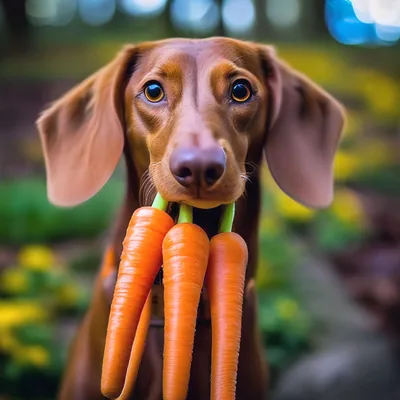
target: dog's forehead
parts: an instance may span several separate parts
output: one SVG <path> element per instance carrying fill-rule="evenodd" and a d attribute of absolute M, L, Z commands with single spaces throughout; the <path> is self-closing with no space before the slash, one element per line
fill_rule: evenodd
<path fill-rule="evenodd" d="M 141 69 L 147 70 L 155 65 L 159 65 L 165 62 L 177 62 L 181 68 L 189 67 L 194 64 L 201 67 L 203 71 L 207 65 L 225 61 L 234 62 L 237 66 L 254 71 L 259 67 L 259 54 L 256 46 L 252 43 L 229 38 L 217 37 L 205 39 L 169 39 L 161 41 L 148 43 L 141 47 L 139 46 L 141 57 Z"/>

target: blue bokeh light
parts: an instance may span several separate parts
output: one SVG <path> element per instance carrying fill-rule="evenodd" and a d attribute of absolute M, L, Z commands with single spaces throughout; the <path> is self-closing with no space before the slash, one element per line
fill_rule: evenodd
<path fill-rule="evenodd" d="M 214 0 L 173 0 L 171 7 L 171 20 L 178 29 L 193 31 L 202 34 L 207 34 L 218 26 L 220 15 L 218 6 Z"/>
<path fill-rule="evenodd" d="M 255 22 L 255 10 L 253 2 L 250 0 L 224 0 L 222 8 L 222 15 L 223 23 L 225 27 L 228 31 L 232 33 L 241 34 L 245 33 L 250 30 L 253 26 Z"/>
<path fill-rule="evenodd" d="M 119 3 L 121 10 L 130 15 L 139 16 L 157 16 L 161 14 L 165 9 L 168 0 L 120 0 Z"/>
<path fill-rule="evenodd" d="M 350 45 L 388 45 L 396 43 L 400 37 L 400 26 L 390 26 L 377 24 L 367 8 L 363 9 L 359 7 L 359 0 L 354 5 L 351 0 L 326 0 L 325 13 L 326 23 L 329 31 L 335 40 L 343 44 Z"/>
<path fill-rule="evenodd" d="M 105 24 L 110 21 L 113 17 L 115 13 L 116 8 L 116 4 L 115 0 L 79 0 L 79 14 L 83 21 L 90 25 L 96 26 Z"/>

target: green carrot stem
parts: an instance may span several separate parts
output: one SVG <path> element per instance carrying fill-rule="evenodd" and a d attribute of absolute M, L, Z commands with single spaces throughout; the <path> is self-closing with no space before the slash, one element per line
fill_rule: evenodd
<path fill-rule="evenodd" d="M 160 194 L 158 192 L 152 204 L 152 207 L 155 208 L 165 211 L 167 209 L 168 205 L 168 201 L 164 200 Z"/>
<path fill-rule="evenodd" d="M 182 203 L 180 206 L 179 214 L 178 223 L 192 223 L 193 221 L 193 212 L 192 207 L 186 204 Z"/>
<path fill-rule="evenodd" d="M 235 202 L 228 204 L 225 209 L 222 218 L 220 228 L 220 232 L 231 232 L 232 230 L 233 223 L 235 214 Z"/>

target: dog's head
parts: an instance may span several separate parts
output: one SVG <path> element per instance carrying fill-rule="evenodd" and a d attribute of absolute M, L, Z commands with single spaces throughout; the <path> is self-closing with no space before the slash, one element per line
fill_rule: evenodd
<path fill-rule="evenodd" d="M 279 186 L 289 195 L 298 201 L 312 207 L 325 207 L 331 202 L 333 190 L 333 160 L 340 136 L 344 118 L 341 106 L 323 90 L 279 60 L 272 47 L 225 38 L 212 38 L 203 40 L 174 39 L 125 47 L 110 63 L 51 105 L 38 119 L 38 127 L 43 145 L 46 163 L 49 199 L 55 204 L 67 206 L 78 204 L 93 196 L 110 178 L 126 146 L 139 170 L 148 168 L 151 179 L 157 191 L 168 201 L 188 203 L 201 208 L 209 208 L 235 201 L 244 194 L 248 164 L 259 164 L 265 153 L 272 174 Z"/>

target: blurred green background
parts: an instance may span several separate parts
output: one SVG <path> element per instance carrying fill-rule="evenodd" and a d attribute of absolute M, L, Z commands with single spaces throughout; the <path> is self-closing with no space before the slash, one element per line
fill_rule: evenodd
<path fill-rule="evenodd" d="M 99 265 L 109 227 L 117 212 L 124 190 L 124 170 L 118 169 L 109 183 L 91 201 L 72 209 L 60 209 L 49 204 L 46 197 L 43 159 L 34 121 L 44 106 L 111 59 L 123 43 L 177 36 L 201 37 L 223 35 L 274 44 L 282 58 L 324 87 L 344 103 L 349 113 L 345 134 L 335 162 L 336 189 L 334 202 L 328 210 L 315 212 L 297 204 L 279 191 L 266 169 L 263 173 L 264 191 L 260 238 L 259 299 L 259 321 L 271 370 L 271 384 L 277 399 L 302 399 L 296 390 L 302 382 L 305 393 L 318 367 L 304 367 L 304 377 L 290 372 L 310 356 L 325 371 L 323 382 L 346 382 L 346 375 L 337 381 L 337 368 L 332 360 L 319 360 L 319 354 L 348 344 L 355 353 L 363 341 L 396 347 L 400 331 L 400 123 L 400 51 L 395 41 L 380 41 L 358 25 L 340 25 L 333 17 L 345 19 L 349 1 L 297 0 L 189 0 L 185 1 L 93 0 L 2 0 L 0 7 L 0 400 L 54 399 L 70 341 L 89 301 L 94 275 Z M 390 399 L 399 389 L 390 381 L 383 387 L 378 383 L 369 391 L 378 397 L 351 395 L 351 399 Z M 395 359 L 385 376 L 399 377 L 396 351 L 389 352 Z M 372 356 L 371 365 L 387 356 L 384 349 Z M 314 392 L 304 399 L 325 399 Z M 295 389 L 290 392 L 290 381 Z"/>

